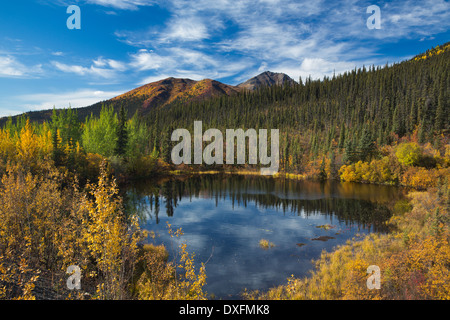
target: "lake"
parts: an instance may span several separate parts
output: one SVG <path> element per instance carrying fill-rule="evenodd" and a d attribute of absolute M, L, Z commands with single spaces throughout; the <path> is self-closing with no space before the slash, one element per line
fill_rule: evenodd
<path fill-rule="evenodd" d="M 171 254 L 171 246 L 178 246 L 168 234 L 166 221 L 171 223 L 173 229 L 182 228 L 184 234 L 180 240 L 186 242 L 188 251 L 195 254 L 195 263 L 206 262 L 207 284 L 204 288 L 213 299 L 239 299 L 242 290 L 265 290 L 284 283 L 290 275 L 301 277 L 308 275 L 313 266 L 311 260 L 319 258 L 323 250 L 332 251 L 334 247 L 350 239 L 373 232 L 388 232 L 385 223 L 391 216 L 390 208 L 405 195 L 404 189 L 388 186 L 334 182 L 300 181 L 262 176 L 224 175 L 219 174 L 159 179 L 142 182 L 127 187 L 125 197 L 128 209 L 139 214 L 143 228 L 155 232 L 157 236 L 153 243 L 164 243 Z M 259 244 L 261 239 L 268 240 L 273 246 L 263 247 Z"/>

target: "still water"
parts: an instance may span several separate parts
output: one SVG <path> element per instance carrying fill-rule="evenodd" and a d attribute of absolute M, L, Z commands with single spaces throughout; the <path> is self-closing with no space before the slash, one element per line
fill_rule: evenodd
<path fill-rule="evenodd" d="M 168 249 L 181 243 L 177 243 L 168 235 L 166 222 L 170 222 L 173 229 L 182 228 L 184 233 L 180 241 L 187 243 L 188 252 L 195 253 L 195 262 L 206 262 L 207 284 L 204 288 L 210 296 L 219 299 L 238 299 L 242 290 L 264 290 L 285 283 L 290 274 L 299 277 L 307 276 L 313 266 L 311 260 L 319 258 L 322 250 L 330 251 L 336 246 L 356 236 L 362 236 L 371 232 L 387 232 L 384 222 L 390 217 L 393 204 L 404 196 L 404 190 L 395 187 L 333 182 L 297 181 L 257 176 L 204 175 L 192 177 L 174 178 L 142 182 L 127 188 L 126 197 L 129 210 L 135 210 L 139 214 L 143 228 L 156 233 L 157 237 L 153 243 L 164 243 Z M 266 239 L 275 246 L 267 248 L 260 247 L 260 239 Z"/>

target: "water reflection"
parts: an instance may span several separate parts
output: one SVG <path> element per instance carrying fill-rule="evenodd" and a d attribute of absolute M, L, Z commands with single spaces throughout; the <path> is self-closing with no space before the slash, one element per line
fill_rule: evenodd
<path fill-rule="evenodd" d="M 189 250 L 196 253 L 198 261 L 207 261 L 207 291 L 221 298 L 236 297 L 243 288 L 254 289 L 263 289 L 283 283 L 289 275 L 304 276 L 312 268 L 311 260 L 319 257 L 322 250 L 329 250 L 359 233 L 386 232 L 385 222 L 390 216 L 390 207 L 405 195 L 401 189 L 393 187 L 334 182 L 320 183 L 312 181 L 297 181 L 255 176 L 203 175 L 143 182 L 129 187 L 126 193 L 128 211 L 138 213 L 144 227 L 159 234 L 158 241 L 162 243 L 169 241 L 165 228 L 165 221 L 169 221 L 175 228 L 182 227 Z M 257 244 L 262 237 L 276 244 L 269 250 L 262 250 Z M 325 225 L 330 228 L 318 228 Z"/>

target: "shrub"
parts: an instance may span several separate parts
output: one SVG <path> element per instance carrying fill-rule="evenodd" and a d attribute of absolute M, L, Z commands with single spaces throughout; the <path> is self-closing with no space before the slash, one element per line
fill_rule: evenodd
<path fill-rule="evenodd" d="M 412 166 L 417 165 L 422 155 L 421 149 L 420 146 L 413 142 L 409 142 L 411 143 L 406 143 L 400 144 L 397 148 L 396 155 L 398 160 L 402 165 L 407 166 Z"/>

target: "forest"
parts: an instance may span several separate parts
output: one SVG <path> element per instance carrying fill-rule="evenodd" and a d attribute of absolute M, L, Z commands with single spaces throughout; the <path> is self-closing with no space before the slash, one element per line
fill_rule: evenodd
<path fill-rule="evenodd" d="M 150 110 L 145 116 L 127 113 L 140 101 L 117 101 L 103 104 L 98 115 L 91 114 L 80 121 L 77 109 L 54 109 L 50 121 L 33 121 L 25 115 L 5 120 L 0 132 L 0 299 L 85 299 L 205 299 L 202 285 L 206 282 L 204 268 L 195 269 L 192 257 L 182 245 L 176 262 L 168 261 L 164 248 L 139 243 L 150 236 L 139 227 L 136 216 L 127 213 L 120 192 L 120 184 L 157 175 L 192 174 L 199 171 L 259 172 L 257 165 L 227 166 L 206 165 L 174 166 L 170 160 L 172 131 L 180 127 L 193 131 L 194 120 L 202 121 L 204 130 L 214 128 L 224 131 L 228 128 L 280 129 L 280 178 L 334 180 L 402 186 L 411 189 L 410 202 L 399 204 L 390 222 L 396 231 L 388 236 L 372 236 L 324 255 L 317 263 L 317 270 L 311 279 L 289 279 L 288 284 L 267 293 L 249 293 L 246 298 L 295 299 L 311 298 L 336 299 L 420 298 L 447 299 L 450 295 L 450 248 L 449 244 L 450 170 L 450 42 L 405 61 L 381 67 L 368 66 L 318 80 L 302 79 L 290 86 L 273 86 L 195 102 L 175 101 L 167 106 Z M 386 291 L 368 294 L 363 289 L 364 268 L 376 254 L 383 257 L 384 270 L 390 270 Z M 66 270 L 75 260 L 88 280 L 86 293 L 65 290 Z M 169 224 L 168 231 L 175 238 L 182 234 L 182 230 L 172 230 Z M 335 272 L 340 264 L 351 273 Z"/>

